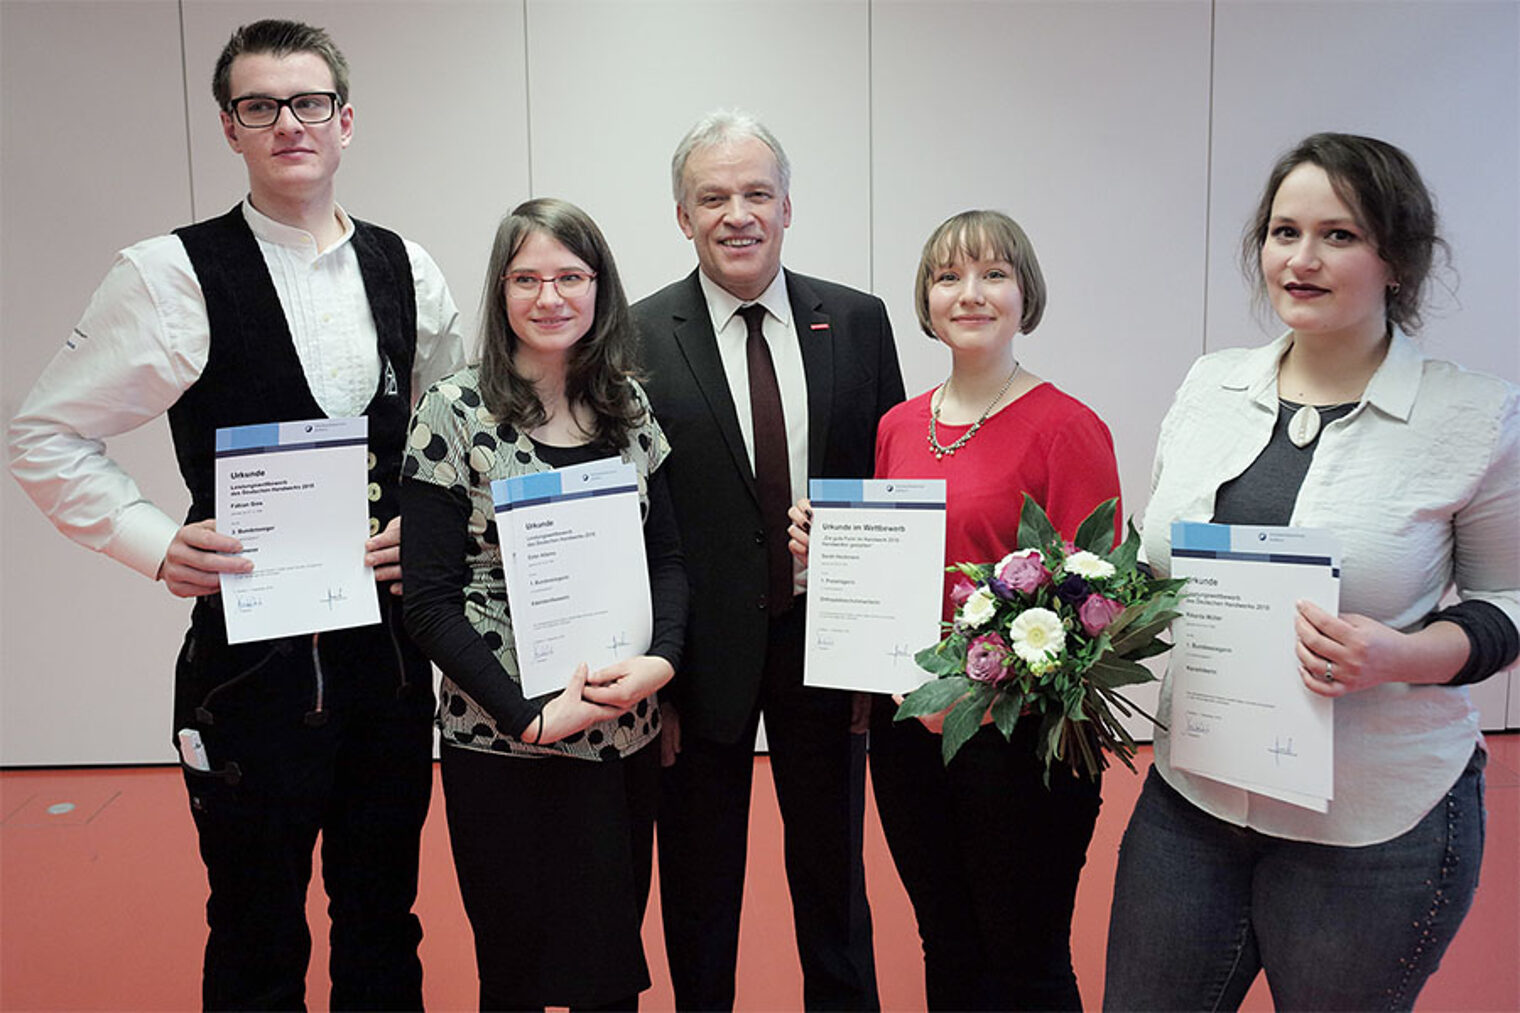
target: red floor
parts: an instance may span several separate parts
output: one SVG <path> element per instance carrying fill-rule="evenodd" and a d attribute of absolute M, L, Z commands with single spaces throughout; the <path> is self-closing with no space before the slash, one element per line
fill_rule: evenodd
<path fill-rule="evenodd" d="M 0 1010 L 179 1010 L 197 1007 L 205 886 L 178 773 L 170 768 L 0 772 Z M 1520 1010 L 1520 734 L 1490 737 L 1488 841 L 1482 883 L 1472 912 L 1417 1008 L 1421 1010 Z M 780 856 L 779 822 L 766 759 L 759 763 L 738 988 L 741 1010 L 787 1010 L 799 1007 L 800 984 Z M 420 911 L 426 935 L 422 947 L 428 1006 L 435 1010 L 474 1009 L 473 953 L 450 863 L 441 800 L 437 798 L 424 834 Z M 912 916 L 872 812 L 867 815 L 866 861 L 874 916 L 880 993 L 886 1010 L 923 1009 L 922 966 Z M 1104 805 L 1077 903 L 1074 944 L 1078 976 L 1088 1007 L 1096 1007 L 1101 996 L 1103 947 L 1117 845 L 1140 782 L 1121 769 L 1106 782 Z M 644 997 L 645 1010 L 672 1008 L 656 906 L 652 908 L 645 935 L 655 985 Z M 309 985 L 313 1009 L 327 1008 L 323 901 L 319 889 L 311 894 L 310 915 L 318 939 Z M 1259 980 L 1244 1009 L 1270 1009 L 1270 998 Z"/>

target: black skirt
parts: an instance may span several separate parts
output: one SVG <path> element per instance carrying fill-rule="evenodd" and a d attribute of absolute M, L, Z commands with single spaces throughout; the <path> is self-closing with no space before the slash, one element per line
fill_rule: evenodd
<path fill-rule="evenodd" d="M 523 1009 L 549 1005 L 592 1007 L 634 996 L 651 984 L 640 933 L 650 885 L 653 823 L 658 797 L 658 746 L 653 743 L 633 755 L 605 762 L 558 756 L 539 759 L 502 756 L 443 744 L 441 769 L 452 852 L 465 909 L 473 930 L 483 1006 Z"/>

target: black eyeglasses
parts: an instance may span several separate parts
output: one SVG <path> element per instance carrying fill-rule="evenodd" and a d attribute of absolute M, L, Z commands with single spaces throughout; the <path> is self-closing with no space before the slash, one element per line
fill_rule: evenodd
<path fill-rule="evenodd" d="M 231 101 L 231 111 L 238 123 L 247 128 L 255 129 L 269 127 L 277 122 L 282 108 L 289 108 L 296 120 L 303 124 L 312 125 L 330 121 L 337 110 L 339 96 L 334 91 L 300 93 L 283 99 L 267 96 L 244 96 Z"/>

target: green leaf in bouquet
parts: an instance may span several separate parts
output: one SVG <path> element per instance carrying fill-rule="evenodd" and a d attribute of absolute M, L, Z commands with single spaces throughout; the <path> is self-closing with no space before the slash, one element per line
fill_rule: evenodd
<path fill-rule="evenodd" d="M 1006 739 L 1010 738 L 1018 721 L 1022 714 L 1026 699 L 1025 694 L 1016 689 L 1005 689 L 997 695 L 991 707 L 991 716 L 996 726 Z"/>
<path fill-rule="evenodd" d="M 981 722 L 996 691 L 991 685 L 984 683 L 974 683 L 975 688 L 956 705 L 945 718 L 942 731 L 942 750 L 944 762 L 947 766 L 959 750 L 980 728 Z"/>
<path fill-rule="evenodd" d="M 1148 602 L 1142 601 L 1127 606 L 1103 629 L 1103 636 L 1110 639 L 1118 635 L 1145 612 L 1148 606 Z"/>
<path fill-rule="evenodd" d="M 905 696 L 894 717 L 895 722 L 935 714 L 945 709 L 972 689 L 977 683 L 962 674 L 928 681 Z"/>
<path fill-rule="evenodd" d="M 943 677 L 964 672 L 967 648 L 966 638 L 961 634 L 953 633 L 937 644 L 919 651 L 914 656 L 915 662 L 925 671 L 937 677 Z"/>
<path fill-rule="evenodd" d="M 1117 508 L 1118 498 L 1111 498 L 1098 506 L 1083 520 L 1076 533 L 1074 544 L 1080 549 L 1087 550 L 1101 557 L 1106 556 L 1113 547 L 1114 514 Z"/>
<path fill-rule="evenodd" d="M 1060 542 L 1060 536 L 1039 504 L 1026 492 L 1023 496 L 1023 503 L 1021 508 L 1018 543 L 1020 549 L 1035 548 L 1042 550 L 1053 542 Z"/>
<path fill-rule="evenodd" d="M 1110 689 L 1095 685 L 1095 697 L 1101 698 L 1104 702 L 1118 708 L 1122 714 L 1127 717 L 1137 713 L 1157 727 L 1163 730 L 1167 730 L 1167 724 L 1161 721 L 1154 715 L 1141 708 L 1115 689 Z M 1117 726 L 1117 721 L 1112 722 Z"/>
<path fill-rule="evenodd" d="M 1088 674 L 1093 684 L 1104 689 L 1112 689 L 1120 686 L 1140 684 L 1155 681 L 1155 677 L 1148 667 L 1120 656 L 1111 650 L 1096 661 Z"/>
<path fill-rule="evenodd" d="M 1144 646 L 1161 633 L 1166 631 L 1170 624 L 1180 613 L 1173 611 L 1163 611 L 1156 615 L 1146 618 L 1143 625 L 1137 623 L 1111 640 L 1112 650 L 1121 655 L 1127 655 L 1131 650 Z"/>
<path fill-rule="evenodd" d="M 1063 759 L 1062 745 L 1065 722 L 1064 715 L 1057 711 L 1051 711 L 1044 714 L 1036 739 L 1036 755 L 1043 763 L 1045 768 L 1044 781 L 1047 788 L 1049 787 L 1049 777 L 1051 768 L 1056 761 Z"/>
<path fill-rule="evenodd" d="M 1154 578 L 1147 581 L 1144 586 L 1144 592 L 1147 596 L 1160 595 L 1172 595 L 1172 605 L 1180 598 L 1190 578 Z"/>
<path fill-rule="evenodd" d="M 1173 645 L 1157 636 L 1148 643 L 1131 648 L 1125 652 L 1124 657 L 1133 661 L 1139 661 L 1162 654 L 1172 649 Z"/>
<path fill-rule="evenodd" d="M 1079 774 L 1085 773 L 1089 779 L 1095 778 L 1108 764 L 1101 758 L 1092 741 L 1092 734 L 1085 723 L 1081 725 L 1070 724 L 1066 726 L 1067 740 L 1075 746 L 1069 759 L 1072 769 Z"/>
<path fill-rule="evenodd" d="M 1105 557 L 1115 566 L 1117 572 L 1124 573 L 1132 571 L 1136 565 L 1141 542 L 1141 537 L 1131 518 L 1127 523 L 1127 534 L 1124 542 Z"/>

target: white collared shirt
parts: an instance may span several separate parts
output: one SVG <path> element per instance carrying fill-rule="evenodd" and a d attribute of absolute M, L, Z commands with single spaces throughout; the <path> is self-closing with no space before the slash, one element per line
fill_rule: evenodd
<path fill-rule="evenodd" d="M 167 411 L 202 374 L 210 351 L 209 323 L 200 285 L 182 243 L 173 234 L 148 239 L 121 251 L 74 330 L 29 393 L 8 431 L 12 472 L 41 510 L 68 536 L 153 578 L 180 524 L 144 497 L 135 481 L 106 454 L 104 439 L 139 427 Z M 374 322 L 352 245 L 353 223 L 339 208 L 344 235 L 323 252 L 309 233 L 275 222 L 244 201 L 242 207 L 271 275 L 308 383 L 319 406 L 332 417 L 361 414 L 377 387 L 380 367 Z M 457 310 L 435 261 L 419 246 L 407 240 L 417 303 L 417 339 L 412 388 L 414 398 L 438 379 L 462 367 L 464 360 Z"/>
<path fill-rule="evenodd" d="M 770 285 L 755 302 L 768 311 L 761 327 L 772 357 L 780 393 L 787 437 L 791 492 L 789 503 L 806 495 L 808 471 L 808 418 L 807 381 L 784 271 L 779 269 Z M 749 303 L 738 299 L 699 270 L 698 275 L 740 427 L 753 472 L 754 462 L 753 418 L 750 398 L 747 353 L 748 329 L 738 310 Z M 794 556 L 795 593 L 805 591 L 805 572 L 797 567 Z"/>
<path fill-rule="evenodd" d="M 1340 612 L 1361 614 L 1400 630 L 1417 629 L 1451 586 L 1464 599 L 1488 600 L 1520 627 L 1520 389 L 1500 379 L 1427 357 L 1398 331 L 1356 409 L 1325 426 L 1294 506 L 1292 525 L 1332 529 L 1343 544 Z M 1334 797 L 1326 814 L 1319 814 L 1170 767 L 1168 734 L 1158 728 L 1155 755 L 1157 771 L 1194 804 L 1221 819 L 1279 837 L 1352 847 L 1389 840 L 1416 824 L 1456 781 L 1479 740 L 1478 717 L 1465 687 L 1388 683 L 1336 699 Z M 1195 362 L 1163 422 L 1143 532 L 1145 556 L 1161 577 L 1170 573 L 1170 525 L 1173 520 L 1209 521 L 1219 486 L 1242 473 L 1268 443 L 1278 411 L 1277 370 L 1291 337 L 1286 335 L 1269 346 L 1216 352 Z M 1162 686 L 1161 720 L 1170 713 L 1170 680 Z"/>

